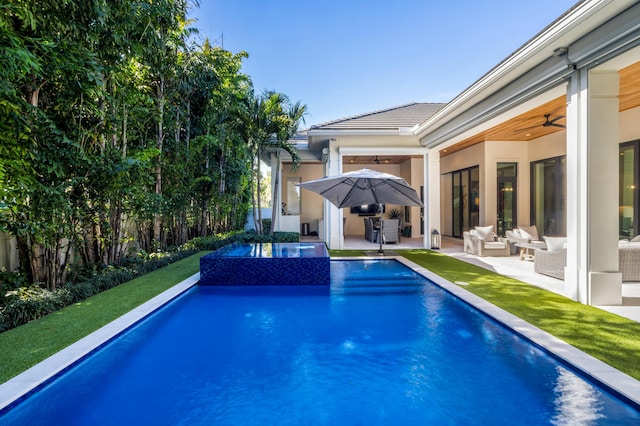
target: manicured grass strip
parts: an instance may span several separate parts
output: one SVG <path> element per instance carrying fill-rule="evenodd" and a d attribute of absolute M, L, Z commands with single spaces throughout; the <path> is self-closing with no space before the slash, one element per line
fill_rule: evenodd
<path fill-rule="evenodd" d="M 536 326 L 633 377 L 640 380 L 640 323 L 569 299 L 515 279 L 496 274 L 482 268 L 430 250 L 400 250 L 399 254 L 452 282 L 461 281 L 469 283 L 465 289 Z"/>
<path fill-rule="evenodd" d="M 329 250 L 329 253 L 331 257 L 356 257 L 365 256 L 365 253 L 361 250 Z"/>
<path fill-rule="evenodd" d="M 194 274 L 199 271 L 199 258 L 209 252 L 201 252 L 101 293 L 42 318 L 0 334 L 0 383 L 4 382 L 60 350 L 82 338 Z"/>

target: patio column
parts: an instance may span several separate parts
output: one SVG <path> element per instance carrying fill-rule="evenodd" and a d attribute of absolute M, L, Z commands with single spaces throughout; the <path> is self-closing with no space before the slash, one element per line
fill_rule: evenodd
<path fill-rule="evenodd" d="M 432 230 L 436 228 L 441 235 L 442 229 L 440 218 L 441 199 L 440 198 L 440 187 L 441 183 L 440 174 L 440 153 L 436 150 L 429 150 L 425 157 L 424 198 L 424 216 L 423 220 L 425 225 L 423 243 L 425 248 L 431 248 L 430 240 Z"/>
<path fill-rule="evenodd" d="M 617 71 L 601 70 L 583 71 L 576 72 L 577 78 L 572 79 L 569 90 L 570 101 L 567 111 L 567 224 L 568 247 L 565 283 L 568 296 L 585 304 L 600 305 L 621 304 L 621 276 L 619 272 L 618 255 L 619 140 L 619 104 L 618 100 L 619 78 Z"/>
<path fill-rule="evenodd" d="M 344 249 L 344 239 L 342 235 L 342 214 L 340 209 L 325 199 L 324 202 L 324 228 L 325 242 L 330 249 Z M 327 176 L 337 175 L 342 173 L 342 156 L 336 148 L 335 139 L 330 142 L 327 165 Z"/>

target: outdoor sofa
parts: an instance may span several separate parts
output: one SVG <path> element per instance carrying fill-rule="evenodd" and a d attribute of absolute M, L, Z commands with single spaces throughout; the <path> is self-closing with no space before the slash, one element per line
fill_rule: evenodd
<path fill-rule="evenodd" d="M 535 250 L 534 263 L 534 272 L 553 277 L 564 281 L 564 273 L 566 265 L 566 248 L 561 249 L 552 251 L 541 249 Z M 634 242 L 629 242 L 621 241 L 619 244 L 619 272 L 621 272 L 623 282 L 640 282 L 640 241 Z"/>

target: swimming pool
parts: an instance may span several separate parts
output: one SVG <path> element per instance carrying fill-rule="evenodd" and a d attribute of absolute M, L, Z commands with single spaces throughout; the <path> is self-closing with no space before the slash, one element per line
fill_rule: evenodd
<path fill-rule="evenodd" d="M 197 286 L 63 374 L 0 417 L 1 424 L 311 424 L 629 424 L 640 421 L 638 411 L 576 375 L 562 363 L 398 263 L 381 260 L 331 262 L 331 288 L 318 286 L 242 288 Z"/>

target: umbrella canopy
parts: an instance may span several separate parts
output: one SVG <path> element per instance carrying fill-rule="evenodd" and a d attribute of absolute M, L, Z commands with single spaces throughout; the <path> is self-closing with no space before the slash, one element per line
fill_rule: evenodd
<path fill-rule="evenodd" d="M 340 174 L 302 183 L 298 186 L 318 193 L 339 208 L 350 207 L 372 204 L 394 204 L 408 206 L 424 206 L 417 193 L 404 179 L 393 175 L 364 168 L 360 170 Z"/>
<path fill-rule="evenodd" d="M 360 170 L 340 174 L 302 183 L 299 186 L 319 194 L 339 208 L 350 207 L 373 204 L 394 204 L 408 206 L 424 206 L 417 193 L 404 179 L 393 175 L 364 168 Z M 382 252 L 382 228 L 380 234 L 380 252 Z M 382 217 L 382 209 L 380 208 L 380 214 Z"/>

